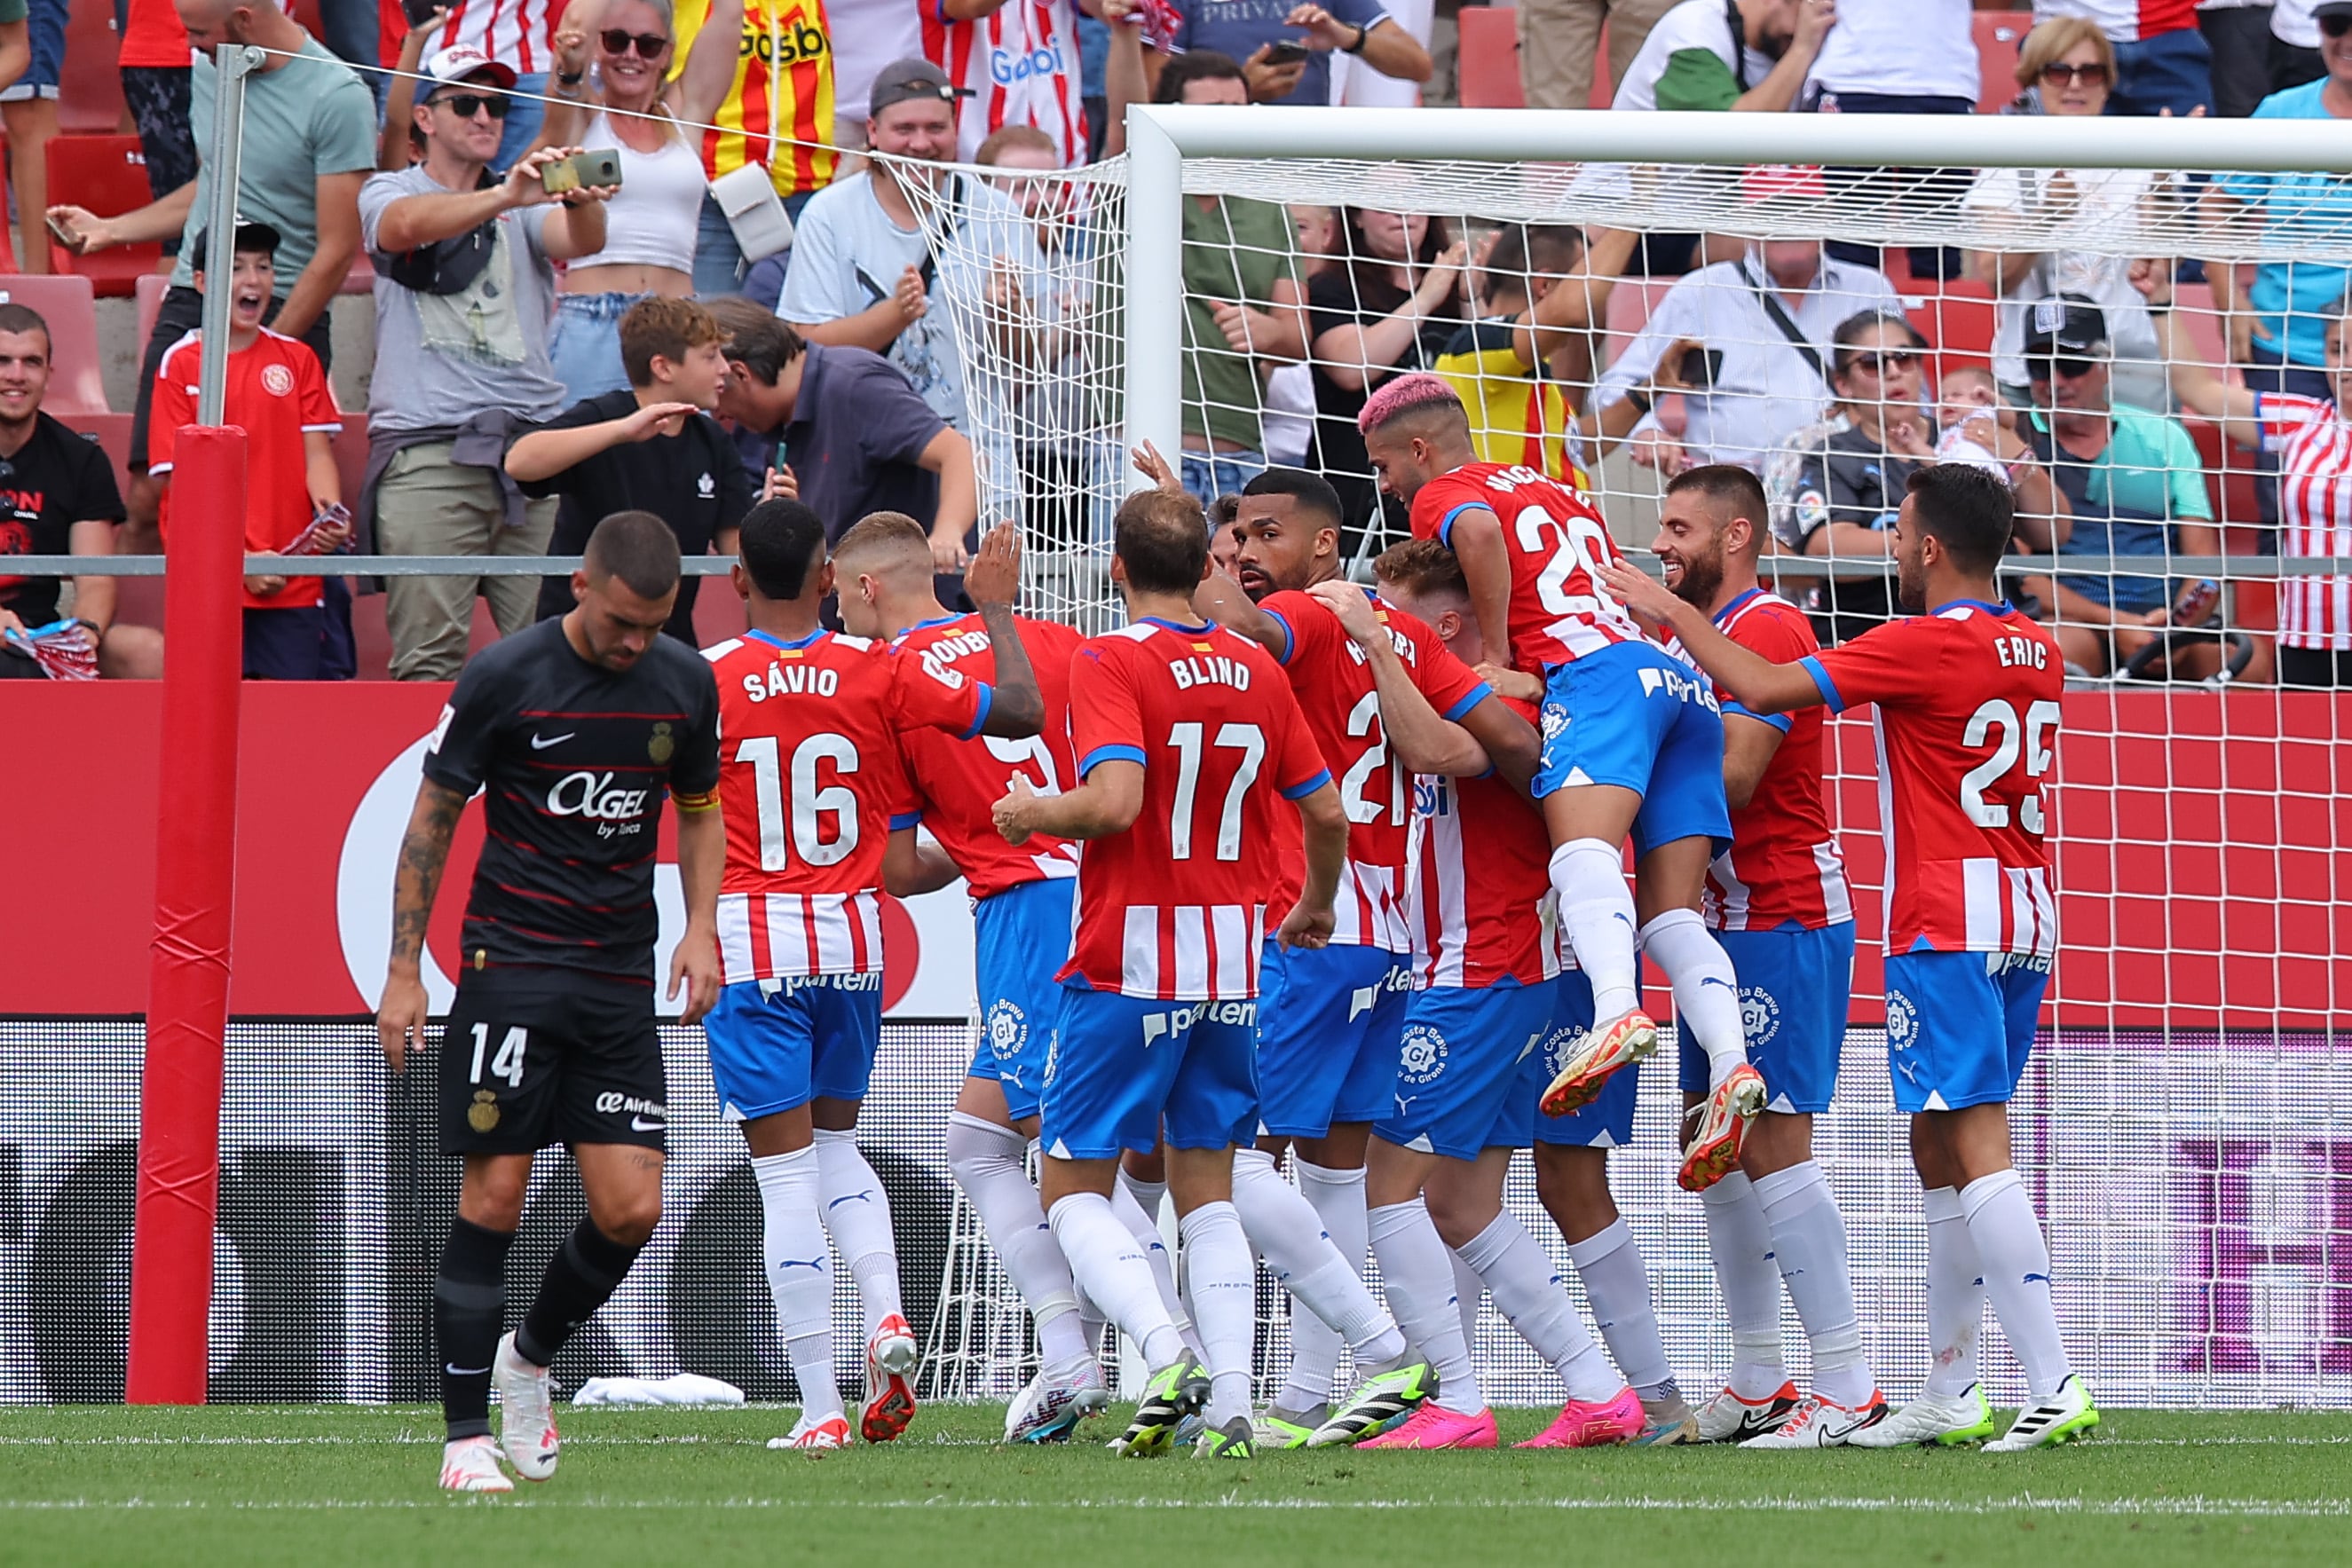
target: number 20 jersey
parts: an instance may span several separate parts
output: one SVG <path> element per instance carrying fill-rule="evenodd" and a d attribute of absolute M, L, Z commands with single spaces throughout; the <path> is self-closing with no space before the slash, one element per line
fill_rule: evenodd
<path fill-rule="evenodd" d="M 1597 581 L 1597 568 L 1622 559 L 1601 513 L 1569 487 L 1527 466 L 1472 462 L 1435 477 L 1417 492 L 1411 507 L 1411 528 L 1415 538 L 1433 538 L 1454 549 L 1453 528 L 1464 513 L 1480 507 L 1493 512 L 1500 522 L 1510 569 L 1508 625 L 1513 666 L 1532 674 L 1614 644 L 1645 640 L 1628 612 Z"/>
<path fill-rule="evenodd" d="M 2055 955 L 2056 913 L 2045 844 L 2046 810 L 2042 789 L 2054 759 L 2064 675 L 2061 653 L 2045 630 L 2011 606 L 1963 601 L 1885 625 L 1801 661 L 1832 712 L 1874 703 L 1881 818 L 1891 878 L 1885 952 L 1954 951 Z"/>
<path fill-rule="evenodd" d="M 992 688 L 948 668 L 881 649 L 867 640 L 822 631 L 791 643 L 755 631 L 705 650 L 719 689 L 722 805 L 728 849 L 717 915 L 723 984 L 878 971 L 883 964 L 879 888 L 883 858 L 891 829 L 912 821 L 912 797 L 898 751 L 898 732 L 922 726 L 969 737 L 986 721 Z"/>
<path fill-rule="evenodd" d="M 1300 821 L 1290 805 L 1329 781 L 1328 770 L 1282 669 L 1262 647 L 1223 628 L 1146 620 L 1082 643 L 1071 669 L 1071 732 L 1079 779 L 1108 760 L 1131 761 L 1144 769 L 1142 807 L 1129 829 L 1084 844 L 1080 860 L 1077 922 L 1070 957 L 1057 979 L 1132 998 L 1170 1000 L 1244 1000 L 1255 998 L 1268 874 L 1282 838 L 1300 835 Z"/>

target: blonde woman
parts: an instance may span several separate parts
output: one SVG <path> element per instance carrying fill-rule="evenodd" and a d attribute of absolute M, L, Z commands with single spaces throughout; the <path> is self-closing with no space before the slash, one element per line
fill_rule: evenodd
<path fill-rule="evenodd" d="M 679 123 L 704 120 L 728 89 L 740 23 L 705 28 L 679 70 L 671 0 L 572 0 L 555 35 L 556 64 L 543 142 L 617 151 L 623 170 L 620 188 L 607 206 L 607 237 L 604 249 L 572 263 L 562 279 L 549 354 L 572 403 L 628 386 L 619 347 L 618 322 L 633 303 L 651 296 L 691 296 L 697 227 L 706 185 L 702 159 Z"/>

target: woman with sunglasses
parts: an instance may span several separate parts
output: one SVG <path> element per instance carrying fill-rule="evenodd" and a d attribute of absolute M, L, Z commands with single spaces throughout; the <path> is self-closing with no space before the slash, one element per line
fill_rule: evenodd
<path fill-rule="evenodd" d="M 2030 387 L 2021 348 L 2031 301 L 2061 294 L 2079 294 L 2101 305 L 2112 332 L 2114 387 L 2118 401 L 2160 412 L 2170 406 L 2166 374 L 2147 313 L 2127 280 L 2127 259 L 2059 248 L 2041 253 L 2019 250 L 1970 251 L 1966 257 L 1967 275 L 1990 286 L 1998 297 L 1994 367 L 2005 397 L 2019 407 L 2030 404 Z M 2144 171 L 1990 169 L 1983 172 L 1963 202 L 1969 214 L 1993 228 L 2128 219 L 2134 208 L 2158 202 L 2169 188 L 2164 176 Z M 2106 112 L 2116 73 L 2115 47 L 2095 22 L 2077 16 L 2050 20 L 2033 29 L 2021 46 L 2015 75 L 2022 93 L 2004 112 L 2094 118 Z"/>
<path fill-rule="evenodd" d="M 693 294 L 697 227 L 706 186 L 701 158 L 678 120 L 696 121 L 715 108 L 732 69 L 740 21 L 705 28 L 673 81 L 677 55 L 671 0 L 572 0 L 555 34 L 555 70 L 543 137 L 550 141 L 618 152 L 623 178 L 607 209 L 607 241 L 602 251 L 572 263 L 562 277 L 550 350 L 556 371 L 574 403 L 628 386 L 619 347 L 619 321 L 633 303 L 650 296 L 681 298 Z"/>
<path fill-rule="evenodd" d="M 1865 311 L 1842 321 L 1832 336 L 1828 382 L 1834 397 L 1828 423 L 1799 435 L 1793 476 L 1784 480 L 1787 503 L 1771 507 L 1773 531 L 1785 549 L 1808 556 L 1883 559 L 1892 553 L 1895 523 L 1913 473 L 1937 461 L 1938 432 L 1924 403 L 1927 342 L 1905 317 L 1889 312 Z M 1819 580 L 1807 605 L 1824 646 L 1851 639 L 1893 614 L 1892 579 L 1871 577 Z M 2034 548 L 2046 548 L 2053 503 L 2044 471 L 2029 460 L 2021 438 L 1995 424 L 1990 433 L 2018 491 L 2018 538 Z M 1786 446 L 1768 463 L 1768 476 L 1791 451 Z"/>

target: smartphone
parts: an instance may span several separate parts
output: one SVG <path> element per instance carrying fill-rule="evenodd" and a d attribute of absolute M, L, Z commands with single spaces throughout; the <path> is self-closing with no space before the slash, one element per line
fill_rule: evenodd
<path fill-rule="evenodd" d="M 544 166 L 541 172 L 543 187 L 549 194 L 561 194 L 586 186 L 617 186 L 624 183 L 619 156 L 615 149 L 584 151 Z"/>
<path fill-rule="evenodd" d="M 1679 377 L 1685 386 L 1701 390 L 1712 388 L 1719 377 L 1724 360 L 1724 350 L 1717 349 L 1692 349 L 1685 351 L 1679 368 Z"/>
<path fill-rule="evenodd" d="M 58 243 L 71 252 L 79 254 L 82 251 L 82 242 L 79 236 L 69 230 L 55 216 L 47 216 L 46 222 L 49 232 Z"/>
<path fill-rule="evenodd" d="M 1292 42 L 1275 42 L 1268 46 L 1263 63 L 1272 66 L 1286 66 L 1304 62 L 1308 58 L 1310 51 L 1303 45 Z"/>
<path fill-rule="evenodd" d="M 446 0 L 404 0 L 403 10 L 406 20 L 412 28 L 422 26 L 436 11 L 444 8 Z"/>

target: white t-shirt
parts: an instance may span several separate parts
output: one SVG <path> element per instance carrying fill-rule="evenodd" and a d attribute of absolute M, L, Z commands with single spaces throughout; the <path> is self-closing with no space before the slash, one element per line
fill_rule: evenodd
<path fill-rule="evenodd" d="M 976 339 L 985 325 L 978 319 L 989 267 L 999 258 L 1012 266 L 1028 298 L 1043 294 L 1034 227 L 1013 201 L 989 184 L 968 174 L 954 174 L 961 183 L 963 222 L 948 242 L 928 286 L 929 311 L 901 332 L 885 354 L 940 418 L 969 437 L 973 427 L 957 338 Z M 820 323 L 856 315 L 893 294 L 906 267 L 924 268 L 930 254 L 921 228 L 899 228 L 884 211 L 873 190 L 871 173 L 863 172 L 815 193 L 802 213 L 777 308 L 778 317 L 796 324 Z"/>
<path fill-rule="evenodd" d="M 2142 296 L 2129 283 L 2130 259 L 2080 250 L 2046 251 L 2028 280 L 1999 299 L 1992 361 L 1996 376 L 2006 384 L 2024 384 L 2028 379 L 2021 350 L 2032 301 L 2050 295 L 2076 292 L 2091 299 L 2105 312 L 2117 368 L 2159 361 L 2163 356 Z M 2074 224 L 2085 228 L 2136 223 L 2135 209 L 2148 196 L 2158 176 L 2145 171 L 2108 170 L 2055 171 L 2007 169 L 1984 170 L 1963 203 L 1974 214 L 2030 214 L 2047 199 L 2052 176 L 2062 172 L 2074 183 L 2080 200 Z"/>
<path fill-rule="evenodd" d="M 1980 70 L 1969 0 L 1841 0 L 1836 19 L 1814 64 L 1809 84 L 1826 93 L 1870 93 L 1965 99 L 1973 104 L 1980 90 Z"/>
<path fill-rule="evenodd" d="M 618 152 L 623 175 L 622 188 L 606 205 L 606 240 L 600 252 L 571 262 L 573 268 L 614 264 L 653 265 L 689 273 L 693 270 L 696 228 L 706 189 L 700 155 L 682 133 L 669 138 L 654 152 L 640 152 L 619 138 L 607 116 L 600 111 L 582 133 L 580 145 L 589 149 L 612 148 Z"/>
<path fill-rule="evenodd" d="M 2313 13 L 2318 0 L 2277 0 L 2272 10 L 2271 29 L 2273 35 L 2290 46 L 2315 50 L 2320 41 L 2320 34 Z"/>
<path fill-rule="evenodd" d="M 1718 0 L 1685 0 L 1662 16 L 1647 36 L 1640 51 L 1629 65 L 1611 106 L 1614 110 L 1655 110 L 1655 85 L 1674 53 L 1700 47 L 1716 55 L 1727 68 L 1738 68 L 1725 5 Z M 1775 60 L 1742 44 L 1739 52 L 1745 58 L 1747 86 L 1752 89 L 1770 72 Z"/>

